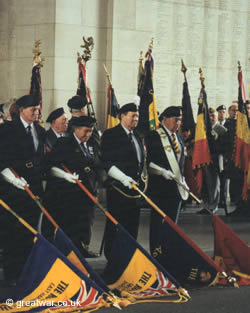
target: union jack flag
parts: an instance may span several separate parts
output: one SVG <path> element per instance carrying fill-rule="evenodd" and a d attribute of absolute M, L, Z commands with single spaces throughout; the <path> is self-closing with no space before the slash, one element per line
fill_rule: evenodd
<path fill-rule="evenodd" d="M 65 303 L 64 309 L 68 307 L 77 307 L 81 308 L 83 307 L 87 309 L 87 307 L 92 306 L 90 307 L 98 305 L 101 301 L 102 300 L 102 296 L 100 292 L 99 293 L 96 289 L 87 286 L 84 280 L 82 280 L 80 289 L 77 295 L 73 298 Z"/>
<path fill-rule="evenodd" d="M 175 294 L 176 294 L 177 290 L 176 286 L 161 272 L 158 269 L 156 274 L 157 278 L 155 282 L 151 287 L 146 290 L 139 293 L 134 293 L 133 291 L 133 296 L 138 297 L 143 297 L 162 296 L 166 296 L 174 293 Z"/>

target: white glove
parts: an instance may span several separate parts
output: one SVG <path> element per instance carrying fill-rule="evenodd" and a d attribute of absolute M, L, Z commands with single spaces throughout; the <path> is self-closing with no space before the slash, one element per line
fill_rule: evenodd
<path fill-rule="evenodd" d="M 28 186 L 28 185 L 27 181 L 22 177 L 21 178 L 17 178 L 9 168 L 5 168 L 1 173 L 4 180 L 10 183 L 16 187 L 17 188 L 22 190 L 26 189 L 23 187 Z"/>
<path fill-rule="evenodd" d="M 51 174 L 56 177 L 64 179 L 69 182 L 72 183 L 76 183 L 76 181 L 74 181 L 79 179 L 79 174 L 74 173 L 72 174 L 68 173 L 64 171 L 59 168 L 55 167 L 52 167 L 51 170 Z"/>
<path fill-rule="evenodd" d="M 133 178 L 130 177 L 126 175 L 115 166 L 113 166 L 109 169 L 108 174 L 109 176 L 121 182 L 124 186 L 130 188 L 128 189 L 133 189 L 132 184 L 136 184 L 136 183 Z"/>
<path fill-rule="evenodd" d="M 184 177 L 182 179 L 181 185 L 182 184 L 184 189 L 186 189 L 186 191 L 190 191 L 190 189 L 187 184 Z"/>
<path fill-rule="evenodd" d="M 159 166 L 152 162 L 150 162 L 149 167 L 150 173 L 157 175 L 162 176 L 166 179 L 169 180 L 171 180 L 175 178 L 175 175 L 169 170 L 167 170 Z"/>
<path fill-rule="evenodd" d="M 173 180 L 175 177 L 175 175 L 169 170 L 163 169 L 162 176 L 167 180 Z"/>

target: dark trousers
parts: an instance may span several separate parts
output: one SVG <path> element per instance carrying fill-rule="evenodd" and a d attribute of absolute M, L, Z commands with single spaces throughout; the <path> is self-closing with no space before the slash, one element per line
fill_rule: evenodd
<path fill-rule="evenodd" d="M 83 191 L 79 190 L 69 190 L 63 189 L 63 190 L 46 195 L 45 207 L 49 212 L 56 222 L 63 230 L 69 237 L 80 251 L 82 250 L 82 242 L 87 246 L 90 244 L 92 227 L 94 218 L 94 205 L 92 201 L 85 195 Z M 42 232 L 47 239 L 51 240 L 53 236 L 53 229 L 52 225 L 44 215 L 43 220 Z"/>
<path fill-rule="evenodd" d="M 107 190 L 107 206 L 109 213 L 129 232 L 136 240 L 138 233 L 140 213 L 140 207 L 138 204 L 138 200 L 125 197 L 115 190 Z M 109 260 L 111 256 L 112 247 L 116 234 L 116 227 L 114 223 L 107 219 L 105 228 L 104 239 L 104 253 L 107 260 Z"/>
<path fill-rule="evenodd" d="M 223 169 L 223 171 L 219 173 L 220 183 L 220 204 L 224 204 L 226 203 L 227 191 L 227 180 L 225 171 Z"/>
<path fill-rule="evenodd" d="M 151 198 L 156 205 L 170 218 L 171 218 L 175 223 L 178 216 L 182 200 L 178 197 L 174 198 L 160 197 L 151 197 Z M 152 209 L 151 211 L 150 224 L 150 248 L 151 254 L 156 247 L 157 247 L 159 235 L 160 228 L 163 218 L 156 210 Z"/>
<path fill-rule="evenodd" d="M 13 280 L 17 280 L 21 273 L 24 265 L 29 254 L 33 246 L 34 234 L 29 230 L 22 224 L 13 216 L 8 212 L 2 212 L 0 218 L 3 218 L 4 224 L 4 230 L 3 251 L 3 263 L 4 273 L 5 279 L 9 281 Z M 37 228 L 38 221 L 40 213 L 40 209 L 32 199 L 28 195 L 26 191 L 20 190 L 14 187 L 10 186 L 9 189 L 9 195 L 6 201 L 9 206 L 13 210 L 22 218 L 27 222 L 35 229 Z"/>

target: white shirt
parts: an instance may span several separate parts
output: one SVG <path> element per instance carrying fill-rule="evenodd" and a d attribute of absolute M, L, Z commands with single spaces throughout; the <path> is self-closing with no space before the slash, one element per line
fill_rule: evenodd
<path fill-rule="evenodd" d="M 61 134 L 57 133 L 51 126 L 52 131 L 53 131 L 57 138 L 63 137 L 66 135 L 63 133 Z"/>
<path fill-rule="evenodd" d="M 25 129 L 27 133 L 27 127 L 30 126 L 31 128 L 31 133 L 33 138 L 33 142 L 35 147 L 35 150 L 37 150 L 39 143 L 38 136 L 33 122 L 30 124 L 28 124 L 20 115 L 20 119 L 25 128 Z"/>
<path fill-rule="evenodd" d="M 134 131 L 129 131 L 121 122 L 121 125 L 125 131 L 128 136 L 131 132 L 132 136 L 132 139 L 135 145 L 137 157 L 139 163 L 143 162 L 142 161 L 142 159 L 141 150 L 139 144 L 133 132 Z"/>

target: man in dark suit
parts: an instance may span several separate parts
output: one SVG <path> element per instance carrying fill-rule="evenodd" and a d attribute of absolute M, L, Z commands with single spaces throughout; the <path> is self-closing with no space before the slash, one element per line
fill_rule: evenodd
<path fill-rule="evenodd" d="M 139 115 L 137 106 L 133 103 L 129 103 L 120 108 L 120 117 L 121 123 L 115 127 L 106 130 L 103 134 L 101 142 L 101 157 L 105 168 L 109 177 L 110 181 L 107 185 L 107 207 L 112 216 L 116 218 L 134 238 L 137 238 L 139 224 L 140 208 L 138 201 L 140 197 L 137 192 L 132 189 L 132 183 L 137 183 L 139 188 L 144 189 L 144 184 L 147 178 L 143 170 L 144 166 L 144 148 L 142 142 L 135 129 L 138 124 Z M 111 256 L 112 244 L 116 234 L 115 225 L 109 220 L 107 220 L 104 237 L 104 252 L 108 261 Z"/>
<path fill-rule="evenodd" d="M 45 130 L 37 123 L 40 107 L 38 99 L 31 95 L 26 95 L 17 100 L 16 104 L 19 108 L 19 118 L 2 126 L 1 131 L 0 156 L 1 160 L 1 175 L 5 183 L 3 187 L 6 195 L 5 199 L 9 206 L 13 209 L 33 227 L 37 227 L 40 210 L 23 188 L 28 183 L 33 193 L 41 198 L 43 193 L 42 184 L 42 180 L 44 172 L 44 166 L 43 162 L 44 152 Z M 6 244 L 4 247 L 4 271 L 6 280 L 16 280 L 20 274 L 24 264 L 32 246 L 33 239 L 33 235 L 10 214 L 4 216 L 8 230 Z M 16 178 L 11 169 L 15 170 L 21 178 Z"/>
<path fill-rule="evenodd" d="M 82 253 L 86 257 L 97 257 L 98 255 L 89 250 L 89 246 L 91 238 L 91 228 L 93 223 L 94 213 L 94 204 L 90 198 L 86 195 L 76 183 L 75 180 L 79 178 L 86 187 L 92 194 L 96 195 L 97 172 L 100 166 L 98 154 L 98 148 L 89 141 L 93 131 L 95 119 L 87 116 L 80 116 L 82 117 L 73 118 L 71 123 L 72 131 L 68 137 L 62 137 L 57 140 L 51 151 L 48 155 L 48 162 L 51 169 L 51 173 L 46 190 L 46 204 L 55 220 L 71 239 L 76 246 Z M 69 174 L 62 169 L 63 164 L 74 174 Z"/>
<path fill-rule="evenodd" d="M 146 138 L 147 156 L 149 167 L 149 185 L 148 192 L 149 196 L 173 221 L 177 222 L 182 200 L 186 200 L 189 194 L 179 187 L 174 179 L 176 179 L 187 187 L 183 178 L 184 166 L 184 142 L 181 135 L 178 132 L 181 125 L 182 115 L 180 107 L 174 106 L 170 106 L 164 110 L 160 117 L 161 124 L 159 129 L 154 131 L 150 132 Z M 152 209 L 151 213 L 150 232 L 150 248 L 152 253 L 157 244 L 158 233 L 162 222 L 162 218 L 159 213 Z"/>
<path fill-rule="evenodd" d="M 46 121 L 46 122 L 51 124 L 51 125 L 50 129 L 46 132 L 46 144 L 51 150 L 58 138 L 62 137 L 67 136 L 68 120 L 63 108 L 61 107 L 51 112 L 48 117 Z"/>
<path fill-rule="evenodd" d="M 69 99 L 67 105 L 68 105 L 72 118 L 69 120 L 68 129 L 69 134 L 71 131 L 71 127 L 72 119 L 75 118 L 82 116 L 88 116 L 87 101 L 87 99 L 82 97 L 78 95 L 76 95 Z M 90 139 L 91 141 L 95 141 L 99 146 L 100 144 L 100 133 L 95 124 L 93 131 L 92 136 Z"/>
<path fill-rule="evenodd" d="M 219 154 L 218 156 L 219 162 L 219 168 L 220 188 L 220 196 L 219 207 L 223 208 L 227 211 L 226 199 L 227 195 L 227 181 L 225 171 L 225 163 L 223 154 Z M 217 107 L 216 110 L 218 113 L 218 124 L 224 126 L 224 125 L 226 121 L 226 107 L 225 105 L 221 105 Z"/>

